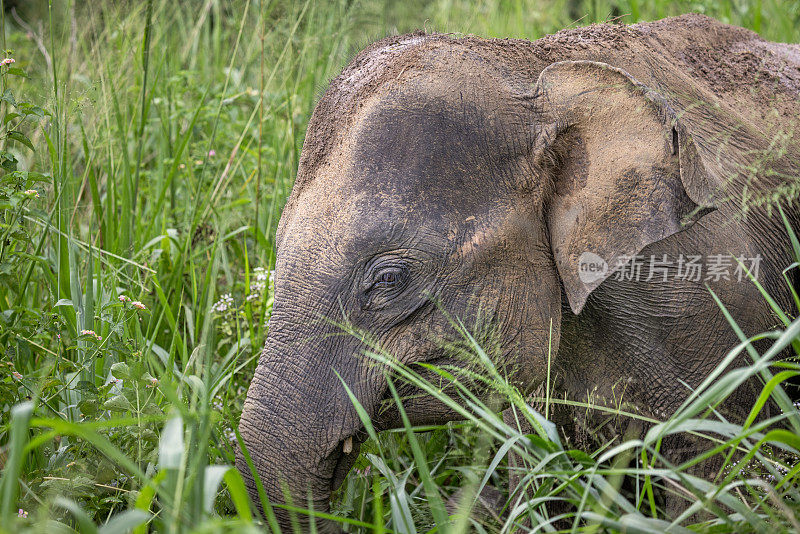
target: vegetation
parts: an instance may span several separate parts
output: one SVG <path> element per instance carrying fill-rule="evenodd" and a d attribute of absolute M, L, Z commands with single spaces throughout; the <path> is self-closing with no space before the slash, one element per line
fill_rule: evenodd
<path fill-rule="evenodd" d="M 274 230 L 293 181 L 306 123 L 317 97 L 353 53 L 376 37 L 417 28 L 532 39 L 562 28 L 615 18 L 628 23 L 696 10 L 760 32 L 769 39 L 796 42 L 800 39 L 800 2 L 708 0 L 669 2 L 547 0 L 502 2 L 455 0 L 292 2 L 282 0 L 91 2 L 5 2 L 0 23 L 5 61 L 0 62 L 0 400 L 0 531 L 173 532 L 257 531 L 264 527 L 233 465 L 237 420 L 271 311 Z M 551 424 L 496 373 L 478 344 L 464 331 L 466 348 L 486 364 L 484 378 L 534 430 L 530 435 L 508 424 L 462 386 L 464 422 L 435 428 L 399 430 L 372 437 L 334 502 L 334 512 L 350 531 L 461 531 L 511 532 L 529 518 L 540 529 L 659 531 L 800 531 L 800 416 L 780 386 L 800 370 L 794 363 L 774 364 L 779 348 L 800 347 L 799 320 L 786 316 L 781 329 L 762 335 L 773 347 L 761 355 L 745 342 L 734 350 L 750 352 L 754 365 L 712 378 L 670 420 L 657 423 L 644 438 L 584 451 L 565 448 Z M 691 476 L 693 462 L 671 466 L 658 453 L 663 437 L 687 431 L 711 442 L 727 462 L 713 483 Z M 456 507 L 467 511 L 485 484 L 503 488 L 516 454 L 527 491 L 509 496 L 504 514 L 479 521 L 462 512 L 448 528 L 444 503 L 459 489 Z M 785 412 L 769 420 L 726 421 L 713 410 L 743 379 L 759 374 L 766 385 L 753 416 L 771 396 Z M 664 520 L 657 488 L 685 496 L 692 506 L 672 524 Z M 574 504 L 553 517 L 543 505 L 558 501 Z M 545 417 L 555 401 L 546 394 L 540 402 Z M 410 369 L 397 369 L 407 380 L 420 381 Z M 371 356 L 394 366 L 378 349 Z M 781 418 L 787 430 L 771 428 Z"/>

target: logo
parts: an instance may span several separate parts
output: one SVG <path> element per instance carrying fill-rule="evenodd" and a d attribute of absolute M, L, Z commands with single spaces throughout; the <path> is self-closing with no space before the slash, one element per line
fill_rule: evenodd
<path fill-rule="evenodd" d="M 758 253 L 754 256 L 726 254 L 696 255 L 687 255 L 681 254 L 671 259 L 667 254 L 646 256 L 642 255 L 620 255 L 612 266 L 613 274 L 609 273 L 609 265 L 603 258 L 593 252 L 583 252 L 578 259 L 578 278 L 586 285 L 590 285 L 611 275 L 616 280 L 656 283 L 677 280 L 693 282 L 712 282 L 757 280 L 762 259 Z"/>
<path fill-rule="evenodd" d="M 603 279 L 608 271 L 608 264 L 603 258 L 598 255 L 591 252 L 583 252 L 578 259 L 578 272 L 580 280 L 587 285 Z"/>

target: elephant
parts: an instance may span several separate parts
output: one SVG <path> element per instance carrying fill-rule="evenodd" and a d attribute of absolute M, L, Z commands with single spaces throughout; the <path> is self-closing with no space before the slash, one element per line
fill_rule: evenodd
<path fill-rule="evenodd" d="M 716 295 L 748 336 L 779 324 L 755 285 L 742 272 L 749 271 L 784 310 L 794 310 L 791 290 L 780 273 L 792 263 L 790 240 L 778 204 L 793 229 L 799 228 L 800 145 L 790 136 L 800 112 L 800 46 L 767 42 L 754 33 L 695 13 L 648 23 L 598 24 L 566 30 L 532 41 L 418 32 L 385 38 L 365 48 L 332 81 L 310 117 L 295 182 L 277 227 L 274 302 L 267 338 L 245 400 L 239 430 L 269 500 L 329 511 L 329 499 L 355 462 L 366 435 L 344 382 L 380 431 L 403 425 L 397 409 L 381 409 L 390 396 L 384 368 L 363 357 L 365 337 L 341 334 L 343 321 L 364 333 L 404 364 L 467 365 L 442 348 L 457 337 L 451 318 L 490 324 L 496 343 L 492 358 L 525 393 L 544 383 L 550 353 L 555 394 L 575 399 L 612 397 L 614 385 L 624 382 L 626 399 L 654 418 L 668 417 L 739 341 L 712 294 Z M 407 395 L 403 405 L 411 424 L 440 424 L 458 417 L 456 411 L 425 395 Z M 741 417 L 752 405 L 758 387 L 745 383 L 728 402 L 726 410 Z M 257 486 L 241 452 L 236 462 L 257 502 Z M 290 524 L 286 511 L 276 510 L 280 524 Z M 322 532 L 336 526 L 316 521 Z"/>

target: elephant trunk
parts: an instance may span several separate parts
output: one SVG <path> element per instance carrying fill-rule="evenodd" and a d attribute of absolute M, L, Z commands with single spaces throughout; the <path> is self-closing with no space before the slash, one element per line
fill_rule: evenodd
<path fill-rule="evenodd" d="M 330 495 L 342 482 L 358 456 L 360 440 L 356 435 L 361 428 L 360 421 L 339 378 L 343 378 L 353 390 L 358 391 L 349 378 L 357 374 L 357 357 L 344 369 L 336 369 L 336 362 L 320 363 L 326 361 L 325 355 L 341 354 L 339 346 L 334 351 L 329 342 L 284 342 L 278 326 L 274 322 L 248 392 L 239 426 L 240 433 L 271 504 L 287 504 L 320 512 L 328 512 Z M 240 451 L 237 457 L 237 466 L 242 473 L 254 502 L 260 503 L 256 482 Z M 306 514 L 298 512 L 295 517 L 304 531 L 312 519 L 321 533 L 338 531 L 334 522 L 311 518 Z M 292 513 L 279 506 L 273 509 L 282 528 L 291 525 Z"/>

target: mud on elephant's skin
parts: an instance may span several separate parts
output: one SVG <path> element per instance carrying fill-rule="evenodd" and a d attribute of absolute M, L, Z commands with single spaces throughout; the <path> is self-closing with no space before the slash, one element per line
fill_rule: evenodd
<path fill-rule="evenodd" d="M 655 417 L 671 413 L 686 396 L 679 383 L 697 385 L 737 340 L 706 288 L 708 283 L 749 335 L 769 328 L 774 320 L 753 285 L 736 279 L 698 280 L 676 277 L 677 260 L 656 278 L 611 276 L 626 258 L 730 255 L 761 258 L 759 280 L 787 310 L 793 303 L 779 273 L 790 262 L 788 240 L 781 222 L 763 200 L 777 189 L 790 191 L 800 166 L 797 143 L 788 138 L 780 150 L 769 149 L 773 133 L 792 129 L 791 118 L 800 116 L 800 52 L 796 46 L 765 42 L 753 33 L 698 15 L 634 25 L 596 25 L 562 32 L 533 42 L 417 33 L 383 39 L 360 53 L 331 84 L 312 114 L 296 181 L 278 228 L 274 309 L 268 339 L 246 399 L 240 430 L 270 500 L 283 502 L 283 483 L 297 504 L 327 511 L 329 498 L 355 461 L 364 431 L 339 378 L 346 382 L 381 430 L 399 424 L 395 414 L 378 411 L 388 389 L 382 370 L 359 357 L 364 347 L 356 337 L 340 335 L 334 321 L 344 318 L 406 362 L 451 363 L 440 342 L 457 337 L 446 315 L 474 322 L 479 309 L 500 341 L 498 365 L 515 371 L 514 379 L 525 390 L 541 384 L 550 340 L 561 392 L 581 401 L 590 390 L 596 399 L 626 380 L 626 398 Z M 419 397 L 405 406 L 412 423 L 443 422 L 456 416 L 429 398 Z M 588 251 L 610 266 L 591 277 L 581 276 L 580 257 Z M 746 384 L 726 407 L 735 416 L 755 394 Z M 782 206 L 795 228 L 800 218 L 797 202 L 786 198 Z M 240 457 L 239 465 L 254 494 L 252 476 Z M 770 154 L 753 173 L 754 154 Z"/>

